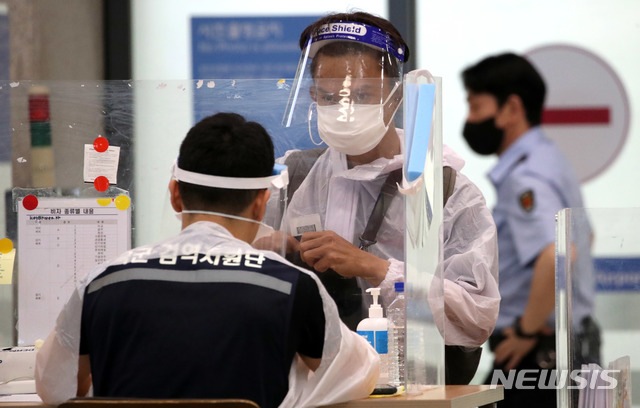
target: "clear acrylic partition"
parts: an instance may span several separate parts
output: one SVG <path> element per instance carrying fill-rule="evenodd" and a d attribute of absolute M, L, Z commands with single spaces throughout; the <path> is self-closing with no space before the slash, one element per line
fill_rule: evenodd
<path fill-rule="evenodd" d="M 605 381 L 595 386 L 610 404 L 615 397 L 619 400 L 631 396 L 631 391 L 640 390 L 638 367 L 640 356 L 638 345 L 640 341 L 640 321 L 638 317 L 640 304 L 640 208 L 596 209 L 569 208 L 558 213 L 556 244 L 556 292 L 557 368 L 559 373 L 574 373 L 586 363 L 597 363 L 604 370 L 616 370 L 621 369 L 620 373 L 613 372 L 598 376 Z M 585 399 L 588 391 L 579 389 L 578 381 L 559 381 L 558 394 L 558 408 L 577 408 L 581 398 Z M 591 326 L 585 325 L 583 317 L 592 305 L 593 309 L 591 315 L 600 329 L 600 349 L 586 340 Z M 620 358 L 630 356 L 629 370 L 624 369 L 626 363 Z M 636 395 L 631 399 L 636 401 L 635 406 L 639 406 L 640 396 Z M 608 406 L 630 406 L 613 404 Z M 582 249 L 586 246 L 591 251 Z M 615 383 L 608 378 L 615 378 Z"/>
<path fill-rule="evenodd" d="M 300 122 L 286 128 L 281 124 L 289 94 L 289 79 L 257 80 L 111 81 L 0 81 L 0 185 L 3 195 L 0 210 L 0 346 L 26 345 L 46 336 L 75 283 L 97 264 L 113 257 L 130 247 L 153 243 L 178 233 L 181 225 L 170 206 L 167 186 L 170 179 L 170 168 L 178 153 L 180 143 L 190 128 L 201 118 L 222 111 L 235 112 L 264 125 L 273 137 L 277 157 L 289 149 L 309 147 L 308 124 Z M 69 220 L 70 212 L 90 224 L 105 223 L 91 235 L 68 235 L 69 222 L 79 231 L 86 231 Z M 112 239 L 108 237 L 111 232 L 108 217 L 117 218 L 117 232 Z M 20 240 L 19 224 L 22 232 L 46 235 L 42 237 L 31 235 Z M 104 139 L 108 142 L 108 150 L 97 155 L 96 149 L 105 148 Z M 26 219 L 35 214 L 46 218 Z M 27 308 L 21 306 L 25 300 L 30 304 Z"/>
<path fill-rule="evenodd" d="M 74 284 L 97 264 L 128 248 L 158 242 L 179 232 L 180 224 L 170 205 L 167 186 L 170 179 L 170 167 L 177 156 L 180 144 L 189 129 L 200 119 L 218 112 L 235 112 L 262 124 L 273 138 L 276 157 L 282 159 L 288 151 L 327 147 L 319 139 L 316 120 L 317 114 L 307 89 L 301 89 L 294 101 L 290 99 L 292 79 L 231 80 L 146 81 L 0 81 L 0 183 L 4 196 L 0 206 L 0 346 L 33 344 L 36 339 L 46 337 Z M 422 184 L 411 205 L 407 206 L 409 220 L 428 219 L 427 223 L 411 224 L 414 245 L 406 249 L 409 316 L 408 383 L 418 385 L 443 384 L 443 334 L 436 329 L 434 315 L 442 311 L 442 288 L 437 283 L 440 260 L 439 231 L 442 215 L 440 99 L 438 86 L 436 109 Z M 54 217 L 63 216 L 66 209 L 77 215 L 92 215 L 91 223 L 104 221 L 102 210 L 119 219 L 118 245 L 105 244 L 104 231 L 91 239 L 79 238 L 65 244 L 78 252 L 55 252 L 53 246 L 58 237 L 69 236 L 52 232 L 36 246 L 35 241 L 20 240 L 18 225 L 35 210 L 62 211 Z M 381 257 L 405 260 L 404 200 L 394 200 L 386 221 L 393 231 L 385 239 L 392 244 L 384 250 L 372 246 L 371 252 Z M 288 233 L 293 232 L 285 202 L 286 191 L 274 191 L 265 222 Z M 357 190 L 359 197 L 369 197 L 371 202 L 359 206 L 354 201 L 355 221 L 351 226 L 352 242 L 357 244 L 378 192 Z M 312 195 L 297 208 L 312 214 L 325 211 L 328 206 L 326 196 Z M 34 259 L 41 263 L 37 275 L 24 278 L 25 285 L 19 285 L 21 261 L 24 272 Z M 46 305 L 45 310 L 26 313 L 19 310 L 22 289 L 22 300 Z M 363 311 L 370 302 L 367 295 L 352 293 L 347 303 L 361 302 Z M 35 328 L 36 333 L 22 336 L 16 330 L 22 323 Z M 97 156 L 96 149 L 105 147 L 100 138 L 107 139 L 109 156 Z M 316 227 L 329 229 L 338 223 L 321 219 Z M 50 276 L 60 269 L 64 269 L 64 281 L 56 281 Z M 30 209 L 25 205 L 33 195 L 41 205 Z M 64 206 L 43 206 L 55 199 L 67 200 Z M 401 108 L 396 115 L 396 123 L 402 123 L 403 112 Z M 381 186 L 386 174 L 372 177 Z M 369 177 L 374 173 L 360 172 L 357 177 Z M 344 205 L 343 198 L 334 198 L 333 202 Z M 87 256 L 81 260 L 74 258 L 79 252 Z M 42 245 L 51 250 L 43 256 Z M 374 165 L 365 170 L 379 172 Z M 52 227 L 40 219 L 41 227 Z M 283 246 L 281 240 L 270 245 Z M 321 181 L 318 193 L 323 193 Z"/>
<path fill-rule="evenodd" d="M 420 142 L 425 143 L 424 136 L 429 135 L 424 147 L 426 155 L 419 160 L 422 164 L 422 175 L 410 183 L 414 188 L 405 194 L 406 220 L 405 250 L 406 256 L 406 286 L 407 308 L 406 365 L 407 389 L 409 393 L 418 392 L 425 388 L 444 384 L 444 302 L 441 267 L 443 263 L 441 224 L 443 216 L 441 98 L 441 78 L 434 78 L 435 84 L 425 84 L 423 78 L 408 78 L 405 82 L 405 95 L 404 116 L 405 130 L 414 129 L 411 141 L 407 136 L 407 156 L 420 154 Z M 414 179 L 415 175 L 409 167 L 417 163 L 414 157 L 407 157 L 408 166 L 405 170 L 405 178 Z"/>

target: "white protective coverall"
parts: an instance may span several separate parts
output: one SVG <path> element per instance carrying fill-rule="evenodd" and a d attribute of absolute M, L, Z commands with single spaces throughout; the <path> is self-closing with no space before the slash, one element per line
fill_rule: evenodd
<path fill-rule="evenodd" d="M 443 166 L 451 166 L 457 173 L 454 190 L 444 207 L 442 224 L 444 251 L 444 292 L 446 313 L 444 325 L 445 345 L 481 346 L 492 332 L 498 316 L 500 297 L 498 287 L 497 231 L 490 211 L 480 190 L 460 172 L 464 165 L 464 160 L 447 146 L 443 146 Z M 285 216 L 289 223 L 297 218 L 316 214 L 320 216 L 324 230 L 331 230 L 355 245 L 359 244 L 358 236 L 363 232 L 387 174 L 403 165 L 402 153 L 391 159 L 381 158 L 369 163 L 348 169 L 346 155 L 329 147 L 317 160 L 308 175 L 293 195 Z M 390 262 L 386 277 L 380 285 L 384 306 L 389 305 L 394 298 L 394 283 L 404 280 L 405 209 L 403 200 L 393 200 L 386 213 L 377 236 L 377 243 L 369 248 L 369 252 Z M 357 278 L 362 289 L 372 286 L 363 279 Z M 401 141 L 404 131 L 397 129 Z"/>
<path fill-rule="evenodd" d="M 315 372 L 310 371 L 299 357 L 295 355 L 289 374 L 289 390 L 280 407 L 309 407 L 337 403 L 368 396 L 374 387 L 379 375 L 379 356 L 364 338 L 351 331 L 340 321 L 335 304 L 315 275 L 301 268 L 317 282 L 323 303 L 325 318 L 325 335 L 321 363 Z M 74 292 L 57 319 L 56 326 L 37 354 L 35 375 L 37 393 L 45 403 L 56 405 L 76 396 L 82 303 L 86 286 L 107 267 L 103 264 L 89 274 Z M 158 244 L 136 248 L 121 255 L 110 265 L 128 264 L 135 257 L 137 262 L 148 259 L 195 254 L 193 248 L 207 248 L 206 255 L 257 253 L 250 245 L 233 237 L 226 229 L 212 222 L 197 222 L 187 227 L 178 235 Z M 265 257 L 289 264 L 286 260 L 273 252 L 261 251 Z"/>

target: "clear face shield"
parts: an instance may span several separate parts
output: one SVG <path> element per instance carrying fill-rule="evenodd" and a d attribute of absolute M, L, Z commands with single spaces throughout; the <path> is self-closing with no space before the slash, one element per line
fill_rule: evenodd
<path fill-rule="evenodd" d="M 343 21 L 325 25 L 309 39 L 303 51 L 283 121 L 284 126 L 288 127 L 303 122 L 307 122 L 311 147 L 327 145 L 347 155 L 356 156 L 369 152 L 378 145 L 387 132 L 402 101 L 401 83 L 403 75 L 404 49 L 396 44 L 387 33 L 375 27 L 360 23 Z"/>
<path fill-rule="evenodd" d="M 287 166 L 275 163 L 272 176 L 253 178 L 242 178 L 217 176 L 186 171 L 178 167 L 178 160 L 176 159 L 171 168 L 172 177 L 176 180 L 196 185 L 215 188 L 249 190 L 269 189 L 271 193 L 286 199 L 286 192 L 289 181 Z M 277 214 L 268 219 L 256 220 L 214 211 L 192 210 L 186 209 L 175 215 L 182 220 L 182 214 L 198 214 L 213 215 L 252 223 L 258 226 L 252 245 L 257 249 L 273 251 L 283 256 L 286 254 L 287 234 L 281 231 L 283 227 L 281 220 L 286 207 L 278 205 Z"/>

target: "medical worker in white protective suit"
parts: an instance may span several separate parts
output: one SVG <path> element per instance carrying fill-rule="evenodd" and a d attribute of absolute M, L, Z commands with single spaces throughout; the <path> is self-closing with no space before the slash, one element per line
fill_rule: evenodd
<path fill-rule="evenodd" d="M 36 390 L 45 403 L 55 405 L 78 395 L 86 395 L 91 384 L 96 397 L 159 398 L 240 398 L 252 400 L 263 408 L 319 406 L 369 396 L 378 378 L 379 357 L 369 344 L 340 321 L 335 305 L 314 273 L 294 266 L 274 252 L 256 250 L 250 245 L 260 228 L 271 186 L 283 189 L 287 184 L 286 171 L 273 176 L 274 156 L 271 139 L 262 126 L 231 113 L 219 113 L 202 120 L 191 129 L 182 144 L 169 186 L 172 207 L 183 216 L 181 233 L 160 243 L 136 248 L 95 269 L 73 294 L 61 313 L 53 330 L 36 356 Z"/>
<path fill-rule="evenodd" d="M 403 166 L 403 131 L 393 126 L 393 118 L 402 101 L 403 62 L 409 57 L 409 50 L 397 30 L 387 20 L 362 12 L 330 15 L 322 18 L 305 29 L 300 38 L 302 56 L 297 74 L 295 91 L 307 84 L 313 101 L 309 108 L 309 117 L 317 116 L 317 133 L 328 148 L 316 159 L 304 180 L 293 194 L 285 216 L 291 232 L 299 241 L 299 258 L 321 276 L 328 271 L 340 275 L 346 282 L 355 277 L 359 288 L 381 287 L 385 307 L 394 297 L 394 282 L 404 280 L 404 203 L 396 188 L 394 199 L 386 210 L 373 244 L 361 240 L 382 187 L 390 174 Z M 444 249 L 445 344 L 472 347 L 482 345 L 494 329 L 499 307 L 497 241 L 496 227 L 479 189 L 461 173 L 464 161 L 445 145 L 443 153 L 443 165 L 455 169 L 455 187 L 445 206 L 442 225 Z M 281 161 L 290 164 L 295 152 L 289 151 Z M 289 165 L 292 180 L 296 177 Z M 310 137 L 316 132 L 310 127 Z M 354 329 L 353 321 L 347 324 Z"/>

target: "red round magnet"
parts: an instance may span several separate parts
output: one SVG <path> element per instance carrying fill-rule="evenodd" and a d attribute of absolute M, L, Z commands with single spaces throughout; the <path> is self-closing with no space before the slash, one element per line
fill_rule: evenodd
<path fill-rule="evenodd" d="M 109 181 L 106 177 L 102 176 L 98 176 L 94 181 L 94 185 L 97 191 L 98 191 L 102 192 L 107 190 L 109 186 Z"/>
<path fill-rule="evenodd" d="M 32 195 L 29 195 L 25 196 L 22 202 L 25 209 L 30 211 L 36 209 L 38 205 L 38 200 L 36 196 Z"/>
<path fill-rule="evenodd" d="M 98 152 L 104 152 L 108 149 L 109 145 L 109 143 L 107 139 L 101 136 L 97 138 L 96 138 L 93 143 L 94 149 Z"/>

